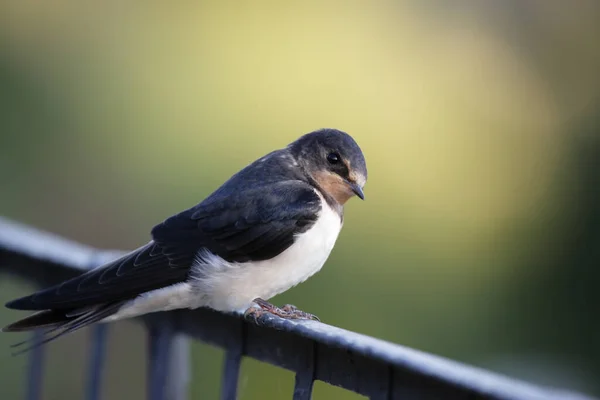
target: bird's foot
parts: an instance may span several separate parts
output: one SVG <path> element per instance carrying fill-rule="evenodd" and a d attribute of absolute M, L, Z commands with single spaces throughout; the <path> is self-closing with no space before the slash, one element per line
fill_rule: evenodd
<path fill-rule="evenodd" d="M 285 319 L 291 319 L 312 320 L 321 321 L 318 317 L 312 314 L 300 310 L 293 305 L 287 304 L 280 308 L 262 299 L 258 298 L 253 301 L 261 308 L 252 307 L 248 308 L 245 313 L 245 317 L 254 319 L 255 323 L 263 314 L 270 314 L 278 316 Z"/>

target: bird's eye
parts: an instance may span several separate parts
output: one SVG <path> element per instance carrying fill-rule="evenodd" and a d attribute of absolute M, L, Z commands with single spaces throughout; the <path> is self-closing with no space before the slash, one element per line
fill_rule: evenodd
<path fill-rule="evenodd" d="M 339 163 L 341 158 L 339 154 L 337 153 L 330 153 L 327 155 L 327 159 L 330 164 L 337 164 Z"/>

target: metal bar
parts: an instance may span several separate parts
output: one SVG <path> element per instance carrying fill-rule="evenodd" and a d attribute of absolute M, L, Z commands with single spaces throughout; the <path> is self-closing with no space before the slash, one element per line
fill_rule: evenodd
<path fill-rule="evenodd" d="M 293 400 L 311 400 L 315 376 L 317 362 L 318 344 L 311 342 L 312 349 L 306 352 L 306 356 L 304 360 L 305 363 L 304 367 L 297 370 L 295 377 L 295 383 L 293 395 Z"/>
<path fill-rule="evenodd" d="M 305 370 L 296 373 L 295 379 L 295 383 L 293 395 L 293 400 L 311 400 L 312 396 L 313 384 L 314 386 L 313 371 L 311 370 Z"/>
<path fill-rule="evenodd" d="M 169 377 L 169 355 L 174 333 L 169 324 L 151 324 L 148 328 L 148 357 L 147 398 L 150 400 L 167 400 L 167 384 Z"/>
<path fill-rule="evenodd" d="M 191 376 L 191 359 L 190 338 L 186 335 L 176 332 L 172 339 L 169 364 L 168 378 L 166 390 L 168 400 L 188 400 L 188 389 Z"/>
<path fill-rule="evenodd" d="M 227 350 L 225 354 L 225 358 L 221 388 L 221 400 L 236 400 L 237 396 L 240 368 L 241 370 L 241 360 L 245 352 L 247 335 L 246 325 L 241 322 L 239 322 L 235 327 L 229 339 Z"/>
<path fill-rule="evenodd" d="M 313 386 L 315 382 L 313 375 L 314 371 L 311 369 L 296 372 L 296 377 L 294 381 L 294 400 L 312 400 L 312 392 Z"/>
<path fill-rule="evenodd" d="M 88 369 L 89 372 L 86 389 L 86 398 L 89 400 L 97 400 L 101 399 L 102 379 L 102 374 L 106 356 L 106 346 L 108 327 L 106 324 L 99 324 L 94 326 L 92 332 L 92 344 L 90 363 Z"/>
<path fill-rule="evenodd" d="M 186 400 L 188 396 L 188 387 L 191 373 L 190 368 L 191 364 L 190 355 L 190 337 L 177 331 L 177 321 L 174 314 L 164 313 L 157 313 L 146 316 L 148 335 L 148 367 L 147 398 L 153 400 Z"/>
<path fill-rule="evenodd" d="M 414 397 L 427 398 L 428 394 L 444 398 L 472 397 L 502 400 L 589 400 L 593 398 L 574 392 L 534 385 L 440 357 L 314 321 L 289 321 L 265 314 L 259 321 L 259 325 L 247 324 L 246 348 L 243 354 L 299 373 L 305 364 L 303 357 L 309 343 L 318 343 L 317 364 L 314 378 L 370 396 L 381 396 L 392 387 L 392 398 Z M 87 268 L 95 250 L 91 248 L 0 218 L 0 268 L 39 284 L 57 283 L 66 277 L 77 275 Z M 231 333 L 238 334 L 241 321 L 239 316 L 228 315 L 206 309 L 173 311 L 163 314 L 177 319 L 176 331 L 230 350 L 232 344 Z M 166 382 L 170 382 L 164 361 L 168 359 L 174 328 L 169 332 L 154 329 L 150 333 L 149 395 L 151 399 L 164 399 Z M 30 372 L 31 382 L 40 382 L 38 366 L 32 361 Z M 107 260 L 119 254 L 114 252 L 101 252 Z M 230 363 L 236 365 L 233 355 Z M 34 392 L 30 399 L 37 399 Z"/>
<path fill-rule="evenodd" d="M 27 377 L 26 400 L 38 400 L 42 398 L 41 396 L 43 383 L 43 375 L 44 353 L 45 351 L 44 346 L 37 346 L 31 350 L 31 354 L 29 357 L 29 363 Z M 44 337 L 42 330 L 38 330 L 33 333 L 33 343 L 39 343 Z"/>
<path fill-rule="evenodd" d="M 226 351 L 221 390 L 221 400 L 233 400 L 237 399 L 237 392 L 239 375 L 241 363 L 242 355 L 237 349 Z"/>

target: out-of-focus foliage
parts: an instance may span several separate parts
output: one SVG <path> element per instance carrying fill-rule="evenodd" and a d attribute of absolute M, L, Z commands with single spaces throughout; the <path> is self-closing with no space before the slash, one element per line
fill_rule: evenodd
<path fill-rule="evenodd" d="M 293 303 L 320 316 L 325 322 L 538 382 L 599 393 L 600 353 L 598 306 L 600 227 L 600 4 L 593 1 L 556 1 L 254 2 L 42 2 L 6 0 L 0 4 L 0 214 L 97 246 L 126 249 L 145 243 L 154 223 L 198 202 L 245 164 L 313 129 L 332 126 L 352 133 L 366 154 L 369 172 L 365 203 L 354 199 L 347 207 L 345 227 L 326 266 L 318 275 L 274 300 Z M 127 322 L 114 325 L 105 399 L 141 399 L 144 392 L 144 333 L 140 326 Z M 88 330 L 49 345 L 45 399 L 81 399 Z M 291 396 L 293 374 L 247 359 L 240 380 L 243 399 L 277 399 Z M 194 349 L 193 398 L 217 398 L 222 351 L 198 344 Z M 8 345 L 20 336 L 0 336 L 0 389 L 3 399 L 19 398 L 24 386 L 26 358 L 10 358 Z M 5 301 L 34 289 L 3 277 L 0 281 L 0 300 Z M 322 384 L 316 386 L 316 399 L 348 399 L 357 397 Z M 1 310 L 1 325 L 23 314 Z"/>

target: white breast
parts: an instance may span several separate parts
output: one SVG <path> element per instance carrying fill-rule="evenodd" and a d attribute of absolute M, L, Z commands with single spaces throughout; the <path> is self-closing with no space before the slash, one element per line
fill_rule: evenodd
<path fill-rule="evenodd" d="M 333 210 L 320 195 L 322 202 L 322 209 L 316 222 L 309 230 L 298 237 L 294 244 L 273 259 L 244 264 L 229 263 L 214 255 L 208 254 L 201 255 L 201 262 L 194 267 L 202 271 L 202 275 L 192 284 L 201 295 L 202 299 L 199 303 L 221 311 L 238 311 L 249 307 L 254 299 L 259 297 L 266 300 L 304 281 L 321 269 L 334 246 L 341 228 L 340 216 Z"/>

